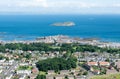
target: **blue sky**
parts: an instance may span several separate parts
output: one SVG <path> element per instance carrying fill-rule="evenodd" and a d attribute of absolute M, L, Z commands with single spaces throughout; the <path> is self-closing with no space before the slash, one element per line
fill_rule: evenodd
<path fill-rule="evenodd" d="M 7 14 L 11 13 L 15 14 L 19 13 L 18 14 L 22 13 L 23 14 L 120 14 L 120 0 L 0 0 L 0 13 L 3 14 Z"/>

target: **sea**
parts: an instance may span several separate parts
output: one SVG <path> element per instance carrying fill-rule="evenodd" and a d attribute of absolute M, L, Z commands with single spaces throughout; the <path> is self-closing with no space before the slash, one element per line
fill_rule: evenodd
<path fill-rule="evenodd" d="M 103 41 L 118 42 L 120 42 L 120 15 L 0 15 L 0 40 L 8 41 L 17 40 L 34 40 L 38 37 L 48 36 L 61 35 L 67 35 L 71 37 L 89 38 L 98 38 Z M 59 26 L 52 26 L 51 24 L 58 22 L 67 22 L 69 21 L 73 22 L 77 25 L 69 27 Z"/>

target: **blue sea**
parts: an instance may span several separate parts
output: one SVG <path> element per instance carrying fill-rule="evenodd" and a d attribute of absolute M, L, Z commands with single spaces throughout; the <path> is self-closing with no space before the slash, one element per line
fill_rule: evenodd
<path fill-rule="evenodd" d="M 120 15 L 0 15 L 0 40 L 7 40 L 5 41 L 12 40 L 33 40 L 37 37 L 45 36 L 58 35 L 68 35 L 73 37 L 88 38 L 99 38 L 102 40 L 107 41 L 120 42 Z M 75 22 L 76 25 L 72 27 L 59 27 L 51 26 L 51 24 L 58 22 L 65 22 L 67 21 L 71 21 Z"/>

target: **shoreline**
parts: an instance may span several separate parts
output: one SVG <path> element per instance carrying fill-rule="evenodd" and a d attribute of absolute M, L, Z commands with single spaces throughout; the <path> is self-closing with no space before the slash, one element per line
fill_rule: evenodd
<path fill-rule="evenodd" d="M 4 40 L 0 40 L 1 45 L 2 44 L 13 43 L 25 43 L 23 44 L 28 43 L 26 44 L 33 43 L 69 43 L 67 44 L 72 43 L 78 43 L 84 45 L 90 45 L 97 46 L 102 48 L 106 47 L 115 48 L 120 48 L 120 42 L 116 42 L 104 41 L 100 40 L 102 39 L 94 38 L 84 38 L 76 37 L 65 35 L 54 35 L 52 36 L 46 36 L 36 37 L 36 39 L 30 40 L 10 40 L 6 41 Z"/>
<path fill-rule="evenodd" d="M 107 42 L 120 43 L 120 40 L 117 40 L 108 38 L 104 38 L 89 36 L 79 36 L 69 35 L 65 35 L 59 34 L 57 35 L 53 35 L 39 36 L 33 36 L 35 35 L 32 36 L 28 35 L 24 36 L 20 35 L 7 35 L 3 36 L 1 35 L 0 41 L 5 41 L 3 42 L 12 41 L 36 41 L 36 38 L 47 37 L 51 37 L 49 36 L 53 37 L 51 36 L 55 37 L 53 36 L 59 36 L 59 35 L 63 36 L 67 36 L 71 38 L 75 38 L 84 39 L 93 39 L 98 40 L 102 42 Z"/>

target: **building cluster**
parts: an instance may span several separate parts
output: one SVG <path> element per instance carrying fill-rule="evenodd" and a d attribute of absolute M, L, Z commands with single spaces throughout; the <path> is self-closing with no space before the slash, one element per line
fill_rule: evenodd
<path fill-rule="evenodd" d="M 35 63 L 21 62 L 23 61 L 20 62 L 19 60 L 19 62 L 15 60 L 9 60 L 4 59 L 0 60 L 0 79 L 26 79 L 28 77 L 31 79 L 37 78 L 36 77 L 39 71 L 38 70 L 34 64 Z"/>
<path fill-rule="evenodd" d="M 10 52 L 4 53 L 0 53 L 0 57 L 1 56 L 5 57 L 2 59 L 0 59 L 0 79 L 15 79 L 13 78 L 20 79 L 24 79 L 28 78 L 31 79 L 35 79 L 39 72 L 35 64 L 36 62 L 40 60 L 44 60 L 48 58 L 60 57 L 63 55 L 58 51 L 52 51 L 54 52 L 50 51 L 47 52 L 43 51 L 30 51 L 14 50 L 8 50 L 8 49 L 6 50 Z M 23 56 L 27 56 L 25 55 L 29 54 L 31 55 L 30 59 L 28 59 L 25 57 Z M 67 52 L 65 51 L 62 53 L 64 54 Z M 13 53 L 8 53 L 11 52 Z"/>
<path fill-rule="evenodd" d="M 94 74 L 98 75 L 102 72 L 101 69 L 103 68 L 107 69 L 105 68 L 109 68 L 110 64 L 109 62 L 87 62 L 85 65 L 85 67 L 89 70 Z M 105 70 L 105 72 L 104 75 L 106 72 Z"/>
<path fill-rule="evenodd" d="M 92 52 L 76 52 L 72 54 L 76 57 L 77 57 L 79 63 L 82 63 L 83 66 L 80 66 L 76 67 L 79 69 L 64 70 L 62 70 L 58 73 L 54 73 L 56 72 L 53 70 L 49 70 L 46 75 L 46 79 L 62 79 L 66 77 L 70 79 L 75 79 L 73 78 L 80 79 L 88 79 L 88 77 L 92 75 L 107 74 L 118 73 L 120 70 L 120 55 L 116 54 L 117 55 L 113 55 L 111 54 L 106 52 L 102 53 Z M 65 51 L 62 53 L 61 53 L 57 51 L 51 52 L 50 50 L 49 52 L 41 51 L 41 53 L 37 51 L 27 51 L 27 52 L 19 50 L 14 50 L 12 54 L 7 53 L 3 54 L 2 55 L 6 57 L 9 57 L 8 60 L 4 59 L 0 60 L 0 79 L 11 79 L 15 78 L 24 79 L 28 78 L 33 79 L 37 76 L 39 72 L 35 65 L 35 63 L 39 60 L 43 60 L 49 58 L 59 57 L 66 53 L 66 51 Z M 20 54 L 24 54 L 22 53 L 27 54 L 25 53 L 30 53 L 32 55 L 31 59 L 27 60 L 26 58 L 22 58 L 18 61 L 16 61 L 16 58 L 19 58 Z M 89 75 L 83 75 L 87 70 L 88 74 Z M 16 52 L 20 52 L 18 53 L 16 55 Z M 24 70 L 24 67 L 28 67 L 26 68 Z"/>
<path fill-rule="evenodd" d="M 79 76 L 80 70 L 70 69 L 72 70 L 61 70 L 57 75 L 54 70 L 49 70 L 47 73 L 46 79 L 66 79 L 64 78 L 71 79 L 86 79 L 88 77 L 84 76 Z"/>
<path fill-rule="evenodd" d="M 0 60 L 0 79 L 10 79 L 14 74 L 14 69 L 15 71 L 18 66 L 17 62 L 13 60 L 10 60 L 8 61 L 4 59 L 2 60 Z"/>
<path fill-rule="evenodd" d="M 85 53 L 79 52 L 75 52 L 77 53 L 73 53 L 75 54 L 73 55 L 77 57 L 79 62 L 86 62 L 83 64 L 85 69 L 89 71 L 94 75 L 106 74 L 110 74 L 119 73 L 120 69 L 120 54 L 116 54 L 114 55 L 106 52 L 102 53 L 92 52 L 83 52 Z"/>

